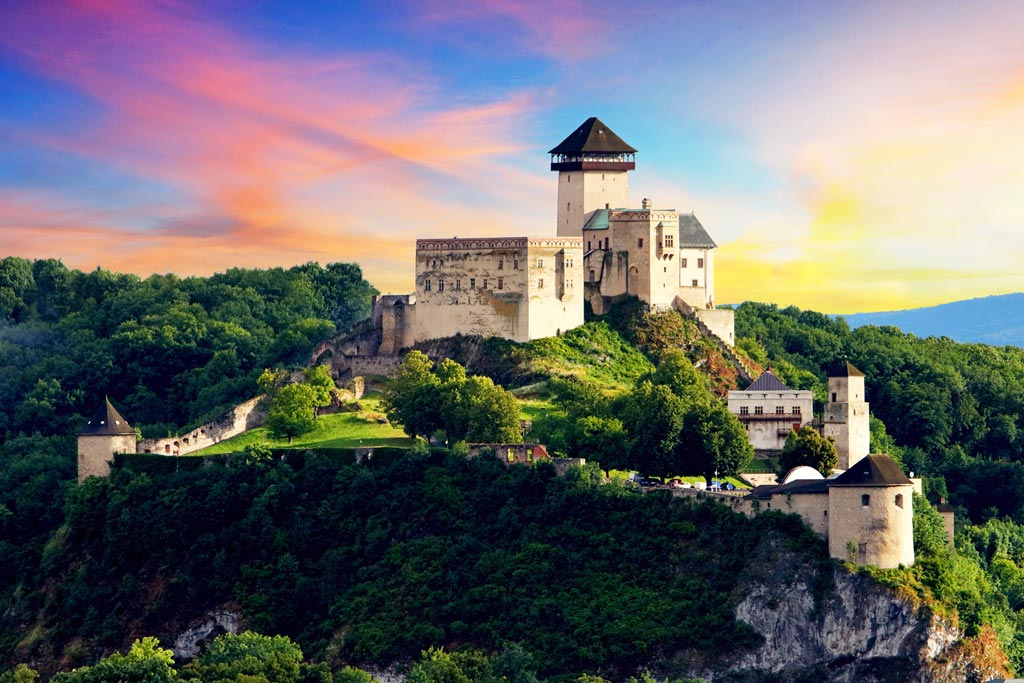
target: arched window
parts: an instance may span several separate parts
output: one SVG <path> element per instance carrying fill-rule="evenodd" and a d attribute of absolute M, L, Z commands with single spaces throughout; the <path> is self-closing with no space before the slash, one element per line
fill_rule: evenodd
<path fill-rule="evenodd" d="M 897 507 L 902 508 L 904 507 L 904 503 L 903 501 L 904 499 L 903 494 L 896 494 L 895 499 L 895 503 Z"/>

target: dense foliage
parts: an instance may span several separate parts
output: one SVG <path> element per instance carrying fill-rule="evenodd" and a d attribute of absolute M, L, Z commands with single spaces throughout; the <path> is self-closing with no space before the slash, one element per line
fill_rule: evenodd
<path fill-rule="evenodd" d="M 312 263 L 287 269 L 252 270 L 234 269 L 208 277 L 179 278 L 173 275 L 155 275 L 145 278 L 98 269 L 87 273 L 69 269 L 56 259 L 33 261 L 11 257 L 0 259 L 0 437 L 39 434 L 43 436 L 74 434 L 107 394 L 134 425 L 157 437 L 214 415 L 222 408 L 252 396 L 257 375 L 265 367 L 306 361 L 313 344 L 367 316 L 373 288 L 363 280 L 358 265 L 335 263 L 325 267 Z"/>
<path fill-rule="evenodd" d="M 125 634 L 134 629 L 166 639 L 168 628 L 213 607 L 233 602 L 241 607 L 251 627 L 261 632 L 286 634 L 332 664 L 407 661 L 426 647 L 468 642 L 493 652 L 512 642 L 531 653 L 541 672 L 624 671 L 687 647 L 713 655 L 750 644 L 751 634 L 731 616 L 738 582 L 762 541 L 781 538 L 819 562 L 826 554 L 822 543 L 795 521 L 770 514 L 752 522 L 715 504 L 694 505 L 665 496 L 643 495 L 614 485 L 594 486 L 589 475 L 555 479 L 551 467 L 506 467 L 496 459 L 406 453 L 390 459 L 379 452 L 367 465 L 344 464 L 336 458 L 289 455 L 286 462 L 234 458 L 209 460 L 202 467 L 147 473 L 119 466 L 109 480 L 92 479 L 68 492 L 65 527 L 51 537 L 41 555 L 13 559 L 2 591 L 13 607 L 2 616 L 0 650 L 8 662 L 45 660 L 67 666 L 95 662 L 93 648 L 125 647 Z M 36 624 L 30 633 L 16 626 L 28 620 Z"/>

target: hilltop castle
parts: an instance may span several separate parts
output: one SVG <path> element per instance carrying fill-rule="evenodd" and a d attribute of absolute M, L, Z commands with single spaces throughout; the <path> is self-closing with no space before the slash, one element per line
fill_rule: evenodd
<path fill-rule="evenodd" d="M 596 117 L 591 117 L 551 151 L 551 170 L 558 173 L 556 231 L 552 237 L 522 237 L 421 239 L 416 242 L 416 290 L 414 294 L 381 296 L 374 301 L 375 333 L 380 343 L 368 338 L 352 356 L 394 356 L 418 342 L 459 334 L 503 337 L 520 342 L 555 335 L 583 324 L 585 301 L 598 313 L 604 313 L 615 296 L 635 295 L 656 310 L 674 308 L 699 320 L 709 332 L 730 345 L 734 344 L 733 311 L 714 309 L 714 251 L 717 246 L 695 215 L 655 207 L 648 198 L 637 208 L 629 208 L 628 172 L 636 168 L 636 151 Z"/>

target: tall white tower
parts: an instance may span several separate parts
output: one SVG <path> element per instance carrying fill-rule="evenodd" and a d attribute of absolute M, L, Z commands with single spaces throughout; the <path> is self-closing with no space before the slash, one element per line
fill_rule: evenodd
<path fill-rule="evenodd" d="M 558 188 L 557 236 L 582 236 L 582 227 L 595 210 L 607 208 L 628 208 L 628 171 L 635 169 L 635 149 L 626 143 L 596 117 L 591 117 L 551 151 L 551 170 L 559 173 Z"/>
<path fill-rule="evenodd" d="M 847 361 L 829 373 L 828 384 L 828 401 L 825 406 L 822 433 L 826 438 L 830 437 L 834 439 L 838 457 L 837 469 L 846 470 L 869 454 L 870 446 L 869 415 L 869 405 L 865 400 L 865 382 L 863 373 Z"/>

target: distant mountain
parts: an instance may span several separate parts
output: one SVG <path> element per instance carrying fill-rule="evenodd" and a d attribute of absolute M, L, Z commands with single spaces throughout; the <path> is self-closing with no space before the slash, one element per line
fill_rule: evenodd
<path fill-rule="evenodd" d="M 967 343 L 982 343 L 995 346 L 1012 345 L 1024 347 L 1024 292 L 959 301 L 935 306 L 897 311 L 851 314 L 842 316 L 852 328 L 868 325 L 890 325 L 920 337 L 945 336 L 957 341 Z"/>

